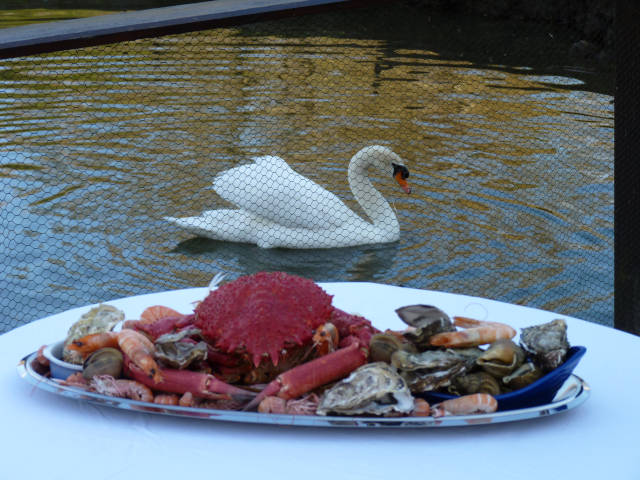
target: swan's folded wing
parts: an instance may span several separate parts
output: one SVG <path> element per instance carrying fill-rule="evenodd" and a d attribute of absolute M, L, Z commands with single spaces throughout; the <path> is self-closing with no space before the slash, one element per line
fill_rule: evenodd
<path fill-rule="evenodd" d="M 277 224 L 292 228 L 325 229 L 341 225 L 355 218 L 361 220 L 337 196 L 310 180 L 292 170 L 283 159 L 273 156 L 265 156 L 254 159 L 254 163 L 233 168 L 218 175 L 214 180 L 213 187 L 221 197 L 238 207 Z"/>

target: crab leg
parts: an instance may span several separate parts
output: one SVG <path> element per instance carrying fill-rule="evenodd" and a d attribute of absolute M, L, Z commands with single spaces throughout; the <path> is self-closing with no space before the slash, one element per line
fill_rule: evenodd
<path fill-rule="evenodd" d="M 255 396 L 255 393 L 233 386 L 219 380 L 212 375 L 188 370 L 167 369 L 163 368 L 159 370 L 164 380 L 157 383 L 153 382 L 141 369 L 131 362 L 126 361 L 127 373 L 131 377 L 155 390 L 170 393 L 175 393 L 182 394 L 186 392 L 191 392 L 194 396 L 203 398 L 218 399 L 226 397 L 231 397 L 235 399 L 245 401 Z"/>
<path fill-rule="evenodd" d="M 358 341 L 346 347 L 293 368 L 281 374 L 264 388 L 243 410 L 250 410 L 258 406 L 263 399 L 269 396 L 276 396 L 286 400 L 298 397 L 318 387 L 330 382 L 344 377 L 367 361 L 368 355 L 368 350 L 360 346 Z"/>

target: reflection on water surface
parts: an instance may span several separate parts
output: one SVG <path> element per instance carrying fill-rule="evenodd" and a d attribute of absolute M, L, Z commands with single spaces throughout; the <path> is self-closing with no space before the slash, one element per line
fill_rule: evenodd
<path fill-rule="evenodd" d="M 562 44 L 534 28 L 452 18 L 424 20 L 409 8 L 388 12 L 374 9 L 214 30 L 0 62 L 0 224 L 6 232 L 18 231 L 4 245 L 6 289 L 13 299 L 0 305 L 9 328 L 64 308 L 144 292 L 203 285 L 220 269 L 234 276 L 266 269 L 281 269 L 323 281 L 373 281 L 477 295 L 551 310 L 611 325 L 613 300 L 613 107 L 607 77 L 563 67 Z M 162 216 L 186 216 L 226 205 L 208 186 L 219 172 L 259 154 L 281 154 L 293 168 L 336 193 L 357 210 L 346 183 L 347 160 L 362 146 L 379 143 L 390 147 L 409 161 L 413 194 L 406 197 L 381 177 L 377 185 L 397 210 L 402 232 L 399 243 L 320 251 L 264 250 L 251 246 L 194 238 L 162 221 Z"/>

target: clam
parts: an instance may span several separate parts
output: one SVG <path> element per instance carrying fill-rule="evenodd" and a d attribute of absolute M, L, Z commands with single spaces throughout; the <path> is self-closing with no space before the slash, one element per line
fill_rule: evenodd
<path fill-rule="evenodd" d="M 84 361 L 82 374 L 85 379 L 90 380 L 95 376 L 100 375 L 108 375 L 115 378 L 119 378 L 121 375 L 123 364 L 123 355 L 121 351 L 115 348 L 105 347 L 94 352 Z"/>
<path fill-rule="evenodd" d="M 515 390 L 526 387 L 543 376 L 543 371 L 532 362 L 529 361 L 523 364 L 511 374 L 502 378 L 502 383 L 510 389 Z"/>
<path fill-rule="evenodd" d="M 435 390 L 449 385 L 454 377 L 467 371 L 476 358 L 458 354 L 453 350 L 430 350 L 415 354 L 406 351 L 398 350 L 391 355 L 391 364 L 396 367 L 409 386 L 411 392 L 418 393 Z"/>
<path fill-rule="evenodd" d="M 475 372 L 457 376 L 453 379 L 448 389 L 450 393 L 457 395 L 464 395 L 478 393 L 486 393 L 495 396 L 501 394 L 501 388 L 498 380 L 493 376 L 486 372 Z"/>
<path fill-rule="evenodd" d="M 354 371 L 347 377 L 324 392 L 316 412 L 320 415 L 334 414 L 353 415 L 367 414 L 372 415 L 384 415 L 398 413 L 405 414 L 412 411 L 414 403 L 413 398 L 403 378 L 397 373 L 395 368 L 384 362 L 376 362 L 363 365 Z"/>
<path fill-rule="evenodd" d="M 79 364 L 83 363 L 82 355 L 76 351 L 70 350 L 66 347 L 77 339 L 90 334 L 108 331 L 112 330 L 115 325 L 125 318 L 124 312 L 110 305 L 105 304 L 101 304 L 91 309 L 80 317 L 80 319 L 73 324 L 68 331 L 63 350 L 63 360 L 70 363 Z"/>
<path fill-rule="evenodd" d="M 570 346 L 567 337 L 567 326 L 565 321 L 561 319 L 557 319 L 544 324 L 523 328 L 520 337 L 520 345 L 534 360 L 544 371 L 549 371 L 554 369 L 563 363 Z"/>
<path fill-rule="evenodd" d="M 509 339 L 500 339 L 490 345 L 485 352 L 480 355 L 475 363 L 485 371 L 498 378 L 500 378 L 511 373 L 525 361 L 526 355 L 525 351 L 519 346 Z"/>
<path fill-rule="evenodd" d="M 405 337 L 419 348 L 425 349 L 430 347 L 428 338 L 438 333 L 449 332 L 455 331 L 456 329 L 448 315 L 444 312 L 436 307 L 428 305 L 409 305 L 395 310 L 397 314 L 402 320 L 406 324 L 413 328 L 405 332 Z"/>

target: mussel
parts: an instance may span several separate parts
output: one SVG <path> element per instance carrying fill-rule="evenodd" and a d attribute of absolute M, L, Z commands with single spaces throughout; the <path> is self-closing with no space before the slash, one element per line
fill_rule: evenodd
<path fill-rule="evenodd" d="M 498 378 L 501 378 L 511 373 L 525 361 L 526 354 L 522 348 L 509 339 L 500 339 L 490 345 L 485 352 L 478 357 L 476 361 L 477 365 L 490 374 Z"/>
<path fill-rule="evenodd" d="M 420 349 L 425 349 L 430 348 L 429 338 L 437 333 L 452 332 L 456 330 L 455 326 L 447 314 L 436 307 L 428 305 L 408 305 L 395 310 L 402 321 L 413 328 L 404 333 L 405 337 Z"/>
<path fill-rule="evenodd" d="M 115 348 L 106 347 L 95 351 L 86 359 L 83 365 L 82 375 L 85 379 L 90 380 L 95 376 L 100 375 L 109 375 L 115 378 L 119 378 L 121 376 L 123 364 L 123 355 L 121 351 Z"/>
<path fill-rule="evenodd" d="M 544 324 L 523 328 L 520 338 L 520 344 L 522 347 L 544 371 L 549 371 L 554 369 L 563 363 L 570 346 L 567 337 L 567 325 L 565 321 L 561 319 L 557 319 Z"/>
<path fill-rule="evenodd" d="M 334 414 L 353 415 L 365 414 L 372 415 L 381 415 L 390 414 L 394 412 L 406 414 L 412 410 L 414 405 L 413 398 L 405 382 L 392 366 L 384 362 L 376 362 L 363 365 L 354 371 L 347 377 L 324 392 L 316 412 L 320 415 Z"/>

